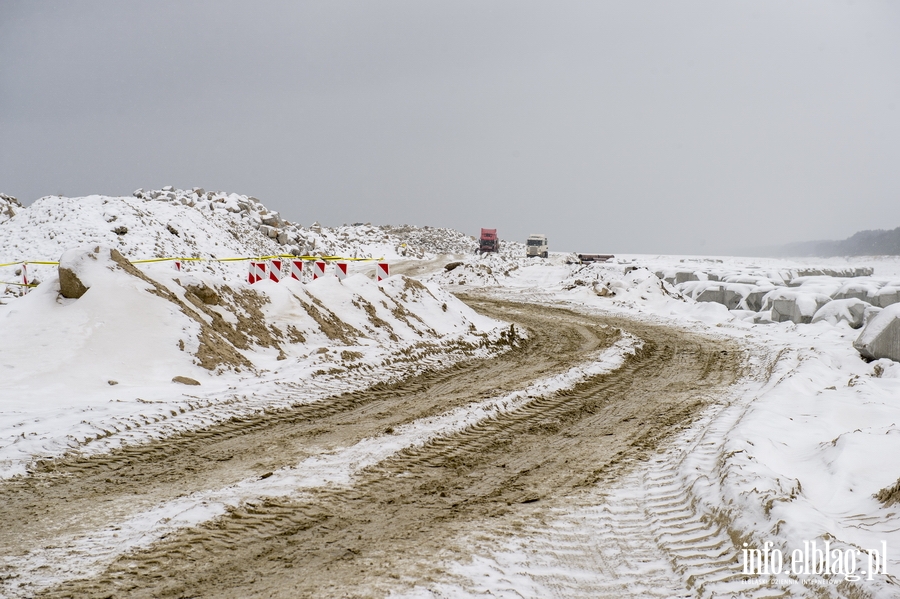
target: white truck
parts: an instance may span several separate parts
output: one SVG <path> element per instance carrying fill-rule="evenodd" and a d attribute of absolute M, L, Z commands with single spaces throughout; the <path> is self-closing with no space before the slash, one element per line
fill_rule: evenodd
<path fill-rule="evenodd" d="M 547 236 L 543 234 L 531 234 L 526 241 L 526 257 L 538 257 L 548 258 L 548 245 Z"/>

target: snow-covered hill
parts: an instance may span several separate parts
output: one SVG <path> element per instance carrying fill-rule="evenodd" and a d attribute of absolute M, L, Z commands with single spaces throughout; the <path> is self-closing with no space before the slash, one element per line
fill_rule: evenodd
<path fill-rule="evenodd" d="M 475 248 L 474 239 L 460 232 L 445 228 L 359 224 L 329 228 L 313 223 L 306 227 L 287 221 L 253 197 L 226 192 L 207 192 L 202 189 L 180 190 L 168 187 L 157 191 L 136 191 L 133 197 L 90 196 L 77 198 L 50 196 L 40 199 L 23 209 L 14 198 L 0 196 L 0 264 L 24 261 L 56 261 L 66 249 L 101 245 L 114 248 L 131 260 L 171 257 L 187 257 L 213 259 L 281 254 L 395 259 L 428 257 L 438 254 L 471 253 Z M 246 265 L 209 261 L 191 264 L 194 269 L 242 278 Z M 22 282 L 21 266 L 0 267 L 0 281 Z M 31 264 L 26 274 L 31 279 L 52 276 L 52 270 Z"/>
<path fill-rule="evenodd" d="M 278 254 L 398 259 L 474 251 L 474 240 L 458 231 L 428 227 L 353 225 L 331 228 L 290 223 L 251 196 L 168 188 L 149 192 L 138 190 L 133 197 L 45 197 L 24 208 L 10 196 L 0 199 L 0 259 L 0 304 L 0 395 L 5 401 L 0 412 L 0 476 L 21 471 L 34 455 L 56 455 L 74 447 L 98 447 L 99 440 L 140 430 L 133 414 L 147 414 L 147 401 L 167 407 L 201 391 L 210 401 L 172 426 L 182 427 L 278 405 L 278 396 L 246 397 L 247 389 L 298 381 L 320 394 L 328 394 L 323 379 L 351 379 L 357 387 L 460 359 L 504 349 L 494 345 L 507 326 L 480 316 L 440 287 L 397 276 L 376 284 L 371 263 L 357 267 L 341 282 L 331 273 L 317 280 L 246 283 L 247 262 L 219 262 L 223 258 L 269 256 Z M 128 264 L 132 261 L 173 257 L 196 258 L 178 271 L 169 264 Z M 60 278 L 66 271 L 79 272 L 87 292 L 74 294 Z M 176 377 L 194 380 L 201 386 L 182 387 Z M 37 284 L 26 295 L 22 280 Z M 22 414 L 35 415 L 25 425 Z"/>

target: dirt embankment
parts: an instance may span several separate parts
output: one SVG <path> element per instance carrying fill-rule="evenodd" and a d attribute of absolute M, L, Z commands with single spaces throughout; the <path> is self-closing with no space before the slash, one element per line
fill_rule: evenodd
<path fill-rule="evenodd" d="M 612 344 L 623 329 L 643 340 L 643 348 L 615 372 L 590 378 L 573 388 L 533 401 L 525 407 L 415 449 L 406 450 L 363 472 L 350 487 L 325 487 L 294 497 L 260 500 L 206 524 L 169 536 L 148 550 L 120 557 L 103 573 L 89 580 L 73 580 L 43 592 L 47 596 L 188 596 L 381 597 L 401 579 L 425 581 L 442 574 L 438 561 L 428 556 L 465 555 L 466 547 L 454 545 L 454 538 L 491 525 L 492 520 L 532 502 L 564 501 L 568 494 L 615 477 L 628 466 L 652 453 L 662 440 L 689 423 L 698 410 L 743 373 L 745 366 L 740 349 L 726 342 L 635 321 L 589 316 L 541 306 L 468 298 L 475 309 L 530 330 L 530 341 L 496 359 L 466 363 L 445 371 L 427 373 L 399 384 L 342 396 L 315 405 L 244 420 L 91 459 L 57 463 L 32 476 L 0 485 L 0 503 L 6 525 L 0 533 L 0 549 L 11 556 L 51 543 L 62 531 L 91 530 L 135 511 L 192 491 L 214 488 L 296 463 L 316 451 L 343 447 L 413 420 L 523 387 L 536 378 L 559 373 L 582 361 L 586 353 Z"/>

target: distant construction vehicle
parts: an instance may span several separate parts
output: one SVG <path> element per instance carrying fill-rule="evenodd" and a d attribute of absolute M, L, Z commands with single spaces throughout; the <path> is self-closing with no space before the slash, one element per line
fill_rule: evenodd
<path fill-rule="evenodd" d="M 547 236 L 543 234 L 531 234 L 526 241 L 526 257 L 537 257 L 548 258 L 548 243 Z"/>
<path fill-rule="evenodd" d="M 609 260 L 614 258 L 614 255 L 604 254 L 582 254 L 577 254 L 578 261 L 582 264 L 586 264 L 596 262 L 606 262 Z"/>
<path fill-rule="evenodd" d="M 497 229 L 490 229 L 482 228 L 478 252 L 481 253 L 498 253 L 500 249 L 500 244 L 499 239 L 497 236 Z"/>

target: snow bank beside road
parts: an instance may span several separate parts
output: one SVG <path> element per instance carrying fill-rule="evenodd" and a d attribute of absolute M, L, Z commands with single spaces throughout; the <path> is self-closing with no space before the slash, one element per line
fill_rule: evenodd
<path fill-rule="evenodd" d="M 761 278 L 760 266 L 742 260 L 714 262 L 723 270 L 730 270 L 731 285 L 757 286 L 761 279 L 769 291 L 756 298 L 769 304 L 786 297 L 801 298 L 801 302 L 824 303 L 813 313 L 828 309 L 814 324 L 797 324 L 793 322 L 753 324 L 757 312 L 730 310 L 722 303 L 694 301 L 693 296 L 722 283 L 708 280 L 673 285 L 654 274 L 660 265 L 636 256 L 615 264 L 568 265 L 552 260 L 516 260 L 490 265 L 497 281 L 484 292 L 531 301 L 572 304 L 582 310 L 637 316 L 678 327 L 702 328 L 711 333 L 743 339 L 754 355 L 752 371 L 760 373 L 760 381 L 747 380 L 741 394 L 709 409 L 696 442 L 681 449 L 683 456 L 670 466 L 677 471 L 679 493 L 687 494 L 695 520 L 718 523 L 735 544 L 728 554 L 711 555 L 709 573 L 691 567 L 684 571 L 686 585 L 741 576 L 741 542 L 760 549 L 767 541 L 786 555 L 814 540 L 820 549 L 826 540 L 841 551 L 888 548 L 887 573 L 891 575 L 900 569 L 900 521 L 896 507 L 900 482 L 900 364 L 885 359 L 867 363 L 852 347 L 860 332 L 852 328 L 862 301 L 850 294 L 857 289 L 887 285 L 896 275 L 868 275 L 859 278 L 805 277 L 792 287 L 790 273 L 803 265 L 782 262 L 763 265 L 774 275 Z M 880 574 L 853 582 L 838 574 L 832 581 L 848 592 L 864 591 L 874 597 L 895 597 L 895 579 Z M 465 265 L 432 275 L 434 280 L 451 284 Z M 805 593 L 802 579 L 786 585 L 775 585 L 794 595 Z M 873 335 L 896 310 L 888 308 L 884 317 L 873 317 Z M 472 257 L 467 268 L 475 271 L 480 263 Z M 832 301 L 827 293 L 850 298 Z M 787 273 L 776 285 L 774 273 Z M 879 273 L 878 261 L 867 261 Z M 886 261 L 889 273 L 894 261 Z"/>
<path fill-rule="evenodd" d="M 56 456 L 68 450 L 98 448 L 127 438 L 132 443 L 147 426 L 168 420 L 169 429 L 195 425 L 213 414 L 219 418 L 266 407 L 266 399 L 249 400 L 246 396 L 278 380 L 313 381 L 355 373 L 349 384 L 370 384 L 387 376 L 428 366 L 433 355 L 450 362 L 463 356 L 502 350 L 503 333 L 498 322 L 479 315 L 441 288 L 396 275 L 379 284 L 362 275 L 352 275 L 342 282 L 331 275 L 306 284 L 291 280 L 227 287 L 216 275 L 170 271 L 142 272 L 106 247 L 64 254 L 61 266 L 70 269 L 87 289 L 77 300 L 61 297 L 58 277 L 49 278 L 32 292 L 0 308 L 0 460 L 2 476 L 21 473 L 32 458 Z M 187 387 L 172 380 L 177 377 L 200 384 Z"/>

